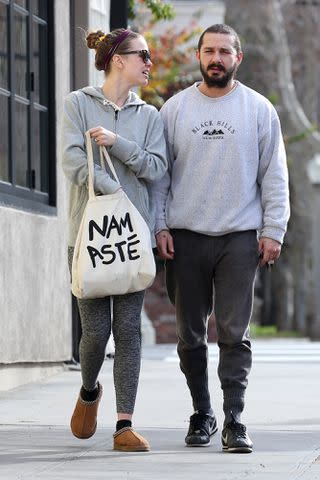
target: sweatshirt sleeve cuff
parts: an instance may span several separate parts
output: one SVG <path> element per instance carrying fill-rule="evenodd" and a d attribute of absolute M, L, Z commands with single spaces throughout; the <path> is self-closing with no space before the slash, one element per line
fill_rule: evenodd
<path fill-rule="evenodd" d="M 259 234 L 259 238 L 264 237 L 270 238 L 277 241 L 281 244 L 283 244 L 284 237 L 285 233 L 282 229 L 271 227 L 263 227 Z"/>
<path fill-rule="evenodd" d="M 169 229 L 164 219 L 157 219 L 156 222 L 154 231 L 155 235 L 161 231 L 162 230 L 168 230 L 169 232 Z"/>
<path fill-rule="evenodd" d="M 135 146 L 135 143 L 131 141 L 124 138 L 117 134 L 117 136 L 114 144 L 110 147 L 109 151 L 115 156 L 120 159 L 127 159 L 130 155 L 134 146 Z"/>
<path fill-rule="evenodd" d="M 100 179 L 95 179 L 95 183 L 94 188 L 95 186 L 95 191 L 105 195 L 114 193 L 121 188 L 121 185 L 120 185 L 116 182 L 110 178 L 106 177 L 108 178 Z"/>

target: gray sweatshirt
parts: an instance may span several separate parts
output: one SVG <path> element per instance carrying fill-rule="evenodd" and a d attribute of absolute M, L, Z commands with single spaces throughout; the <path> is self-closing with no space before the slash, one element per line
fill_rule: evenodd
<path fill-rule="evenodd" d="M 69 245 L 74 246 L 81 219 L 88 197 L 87 180 L 88 172 L 84 133 L 90 128 L 101 126 L 117 134 L 116 142 L 108 150 L 123 189 L 149 225 L 151 232 L 153 231 L 155 209 L 149 192 L 151 183 L 162 178 L 166 170 L 167 166 L 165 141 L 163 133 L 163 123 L 157 110 L 140 99 L 135 93 L 131 92 L 125 105 L 121 108 L 106 99 L 100 87 L 86 87 L 80 90 L 72 92 L 65 98 L 65 104 L 62 137 L 62 164 L 65 174 L 71 183 L 70 194 L 69 221 Z M 112 177 L 111 173 L 106 174 L 99 164 L 99 148 L 93 143 L 93 151 L 95 166 L 95 189 L 96 193 L 106 194 L 115 192 L 119 187 Z"/>
<path fill-rule="evenodd" d="M 265 236 L 282 242 L 286 229 L 289 213 L 288 177 L 285 152 L 278 115 L 270 102 L 260 94 L 238 82 L 236 88 L 227 95 L 217 98 L 213 98 L 203 95 L 196 84 L 177 94 L 166 102 L 161 111 L 165 126 L 169 167 L 164 177 L 153 185 L 153 195 L 157 208 L 155 233 L 163 229 L 186 229 L 213 236 L 251 229 L 259 230 L 261 236 Z"/>

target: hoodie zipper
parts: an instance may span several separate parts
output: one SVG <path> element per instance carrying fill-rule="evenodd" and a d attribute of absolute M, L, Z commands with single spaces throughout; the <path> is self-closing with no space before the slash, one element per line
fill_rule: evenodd
<path fill-rule="evenodd" d="M 117 124 L 119 112 L 119 110 L 115 110 L 114 113 L 114 133 L 117 134 Z"/>
<path fill-rule="evenodd" d="M 116 135 L 117 131 L 117 126 L 118 116 L 120 109 L 117 108 L 116 105 L 111 102 L 107 101 L 109 100 L 105 100 L 104 99 L 103 104 L 112 107 L 114 111 L 114 132 Z"/>

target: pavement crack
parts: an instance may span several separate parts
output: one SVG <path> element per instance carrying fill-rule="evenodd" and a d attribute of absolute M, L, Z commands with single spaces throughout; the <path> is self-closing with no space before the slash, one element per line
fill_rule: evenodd
<path fill-rule="evenodd" d="M 304 480 L 302 479 L 309 480 L 310 478 L 310 476 L 309 476 L 312 466 L 319 462 L 319 457 L 320 459 L 319 453 L 320 447 L 317 446 L 310 452 L 303 457 L 301 461 L 297 464 L 292 473 L 295 474 L 293 480 Z"/>

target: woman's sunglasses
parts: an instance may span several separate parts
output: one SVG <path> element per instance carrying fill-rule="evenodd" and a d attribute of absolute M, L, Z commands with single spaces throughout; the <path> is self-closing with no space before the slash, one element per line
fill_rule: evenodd
<path fill-rule="evenodd" d="M 138 54 L 145 64 L 146 63 L 151 60 L 150 52 L 147 50 L 132 50 L 134 51 L 130 51 L 122 52 L 123 55 L 132 54 Z"/>

